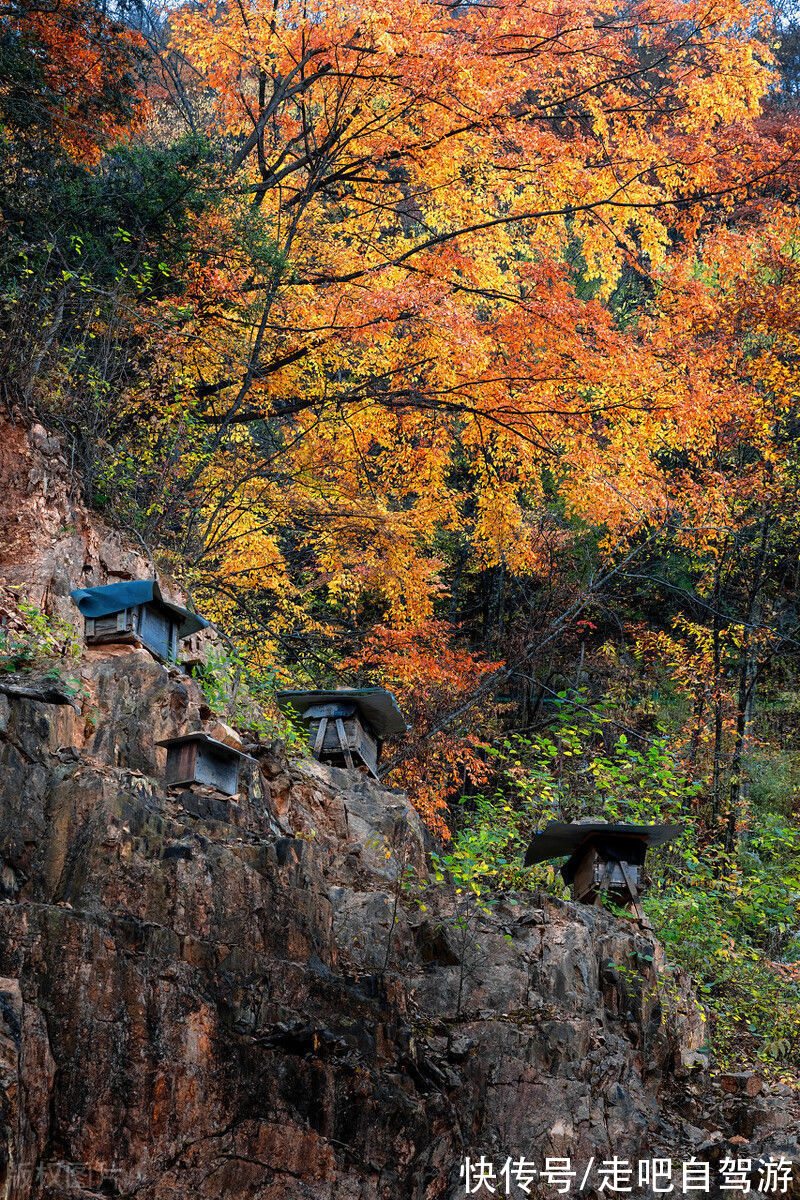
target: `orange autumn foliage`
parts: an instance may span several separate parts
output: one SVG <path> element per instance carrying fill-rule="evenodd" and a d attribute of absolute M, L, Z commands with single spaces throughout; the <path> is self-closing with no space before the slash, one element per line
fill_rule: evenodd
<path fill-rule="evenodd" d="M 781 177 L 794 152 L 793 133 L 779 141 L 757 122 L 769 84 L 768 50 L 740 31 L 760 15 L 759 5 L 720 0 L 710 6 L 644 0 L 619 11 L 616 5 L 532 7 L 517 0 L 479 7 L 397 2 L 275 6 L 252 0 L 220 9 L 215 2 L 182 8 L 174 17 L 175 40 L 198 75 L 228 140 L 224 201 L 201 221 L 181 314 L 199 420 L 228 433 L 266 421 L 281 441 L 281 480 L 272 488 L 272 454 L 262 476 L 275 532 L 290 513 L 302 513 L 306 545 L 336 595 L 357 604 L 367 595 L 382 594 L 394 623 L 431 619 L 441 579 L 430 531 L 445 528 L 466 537 L 474 562 L 524 575 L 539 570 L 542 546 L 530 518 L 542 504 L 542 466 L 554 463 L 567 479 L 575 511 L 608 511 L 610 527 L 663 512 L 668 501 L 647 463 L 671 421 L 678 435 L 698 416 L 694 376 L 679 353 L 665 353 L 658 334 L 621 327 L 607 301 L 624 270 L 654 277 L 672 272 L 710 213 L 730 210 L 754 179 Z M 579 294 L 572 265 L 578 255 L 594 295 Z"/>
<path fill-rule="evenodd" d="M 430 620 L 406 631 L 375 626 L 359 654 L 342 662 L 342 669 L 356 672 L 361 678 L 382 684 L 394 692 L 411 730 L 407 741 L 385 748 L 386 763 L 398 762 L 391 774 L 392 784 L 405 789 L 429 827 L 446 841 L 450 835 L 446 820 L 448 799 L 483 783 L 487 777 L 487 763 L 480 753 L 491 724 L 490 705 L 479 711 L 467 706 L 459 719 L 439 728 L 441 721 L 461 708 L 499 665 L 455 645 L 455 630 L 443 621 Z"/>
<path fill-rule="evenodd" d="M 203 100 L 203 120 L 220 160 L 216 195 L 191 221 L 191 247 L 176 294 L 152 307 L 146 328 L 152 358 L 174 361 L 174 403 L 159 410 L 165 445 L 194 444 L 169 462 L 194 504 L 191 557 L 212 610 L 228 621 L 246 603 L 262 658 L 310 645 L 312 670 L 328 670 L 340 644 L 367 643 L 345 666 L 376 670 L 413 708 L 420 735 L 391 778 L 415 789 L 421 810 L 440 832 L 446 797 L 468 777 L 481 778 L 473 715 L 427 739 L 443 713 L 457 709 L 493 667 L 455 648 L 440 617 L 453 545 L 465 574 L 501 570 L 509 578 L 538 581 L 548 567 L 542 517 L 557 490 L 570 516 L 604 528 L 607 553 L 682 514 L 684 548 L 702 554 L 704 533 L 730 520 L 730 506 L 768 485 L 768 472 L 745 462 L 734 483 L 726 453 L 737 438 L 756 439 L 762 464 L 778 455 L 769 412 L 776 391 L 792 394 L 790 287 L 779 302 L 767 280 L 760 292 L 766 312 L 747 315 L 735 272 L 752 280 L 795 236 L 796 217 L 784 203 L 795 182 L 798 130 L 763 122 L 771 56 L 757 38 L 743 35 L 764 15 L 758 2 L 639 0 L 635 3 L 440 5 L 425 0 L 275 5 L 247 0 L 234 5 L 203 2 L 175 8 L 173 39 Z M 741 332 L 742 319 L 759 333 L 776 302 L 783 308 L 784 366 L 765 342 L 761 359 Z M 624 311 L 620 291 L 639 287 L 632 313 Z"/>
<path fill-rule="evenodd" d="M 144 114 L 140 72 L 144 56 L 144 42 L 138 34 L 110 17 L 106 7 L 89 0 L 32 0 L 28 3 L 14 0 L 4 8 L 3 23 L 8 46 L 24 65 L 23 70 L 9 71 L 0 83 L 0 110 L 6 125 L 20 142 L 41 142 L 56 148 L 78 163 L 96 164 L 105 145 L 130 132 L 135 116 Z"/>

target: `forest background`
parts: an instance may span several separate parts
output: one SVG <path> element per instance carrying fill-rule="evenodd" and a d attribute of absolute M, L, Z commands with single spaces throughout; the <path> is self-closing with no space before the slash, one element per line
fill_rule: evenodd
<path fill-rule="evenodd" d="M 682 840 L 655 856 L 648 910 L 674 963 L 690 969 L 712 1014 L 710 1041 L 718 1062 L 755 1063 L 788 1080 L 800 1073 L 800 441 L 800 211 L 800 34 L 794 14 L 745 0 L 491 0 L 237 0 L 160 4 L 158 0 L 6 0 L 0 17 L 0 319 L 3 403 L 61 433 L 70 451 L 74 483 L 92 506 L 137 537 L 222 631 L 202 675 L 214 705 L 262 738 L 291 733 L 273 705 L 277 686 L 382 683 L 395 692 L 413 730 L 384 753 L 386 783 L 407 789 L 435 838 L 435 860 L 471 905 L 490 904 L 498 891 L 533 885 L 562 891 L 552 867 L 521 868 L 525 839 L 550 816 L 682 821 Z M 18 626 L 2 632 L 0 667 L 11 670 L 65 649 L 57 629 L 18 600 Z"/>

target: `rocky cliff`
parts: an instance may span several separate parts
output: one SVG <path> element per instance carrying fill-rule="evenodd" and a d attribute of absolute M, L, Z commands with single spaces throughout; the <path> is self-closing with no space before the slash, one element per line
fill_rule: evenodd
<path fill-rule="evenodd" d="M 714 1088 L 703 1063 L 703 1021 L 686 979 L 670 974 L 648 927 L 532 893 L 506 897 L 491 913 L 469 906 L 444 889 L 422 909 L 400 885 L 407 865 L 425 878 L 425 836 L 407 798 L 357 775 L 286 758 L 281 746 L 259 746 L 232 801 L 206 788 L 165 788 L 163 738 L 215 724 L 195 680 L 135 648 L 85 649 L 66 690 L 30 671 L 0 687 L 0 1196 L 18 1200 L 104 1196 L 212 1200 L 428 1200 L 465 1195 L 462 1162 L 484 1156 L 499 1171 L 506 1159 L 570 1158 L 575 1192 L 590 1161 L 696 1156 L 715 1165 L 725 1156 L 799 1155 L 796 1102 L 787 1089 Z M 151 574 L 139 550 L 81 508 L 58 442 L 19 423 L 0 430 L 0 486 L 4 500 L 1 574 L 9 606 L 20 596 L 80 628 L 69 588 Z M 584 1194 L 597 1191 L 597 1174 L 588 1173 Z M 538 1179 L 530 1194 L 556 1195 Z M 511 1180 L 511 1195 L 526 1195 L 521 1179 Z"/>

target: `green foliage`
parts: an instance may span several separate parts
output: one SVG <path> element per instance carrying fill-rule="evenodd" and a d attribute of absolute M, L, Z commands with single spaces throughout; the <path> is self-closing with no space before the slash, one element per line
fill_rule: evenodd
<path fill-rule="evenodd" d="M 671 959 L 690 972 L 712 1017 L 711 1028 L 716 1057 L 722 1065 L 740 1063 L 744 1057 L 743 1038 L 754 1057 L 800 1067 L 800 832 L 775 817 L 765 817 L 759 832 L 750 836 L 733 859 L 701 848 L 694 855 L 684 854 L 681 870 L 647 896 L 644 904 Z"/>
<path fill-rule="evenodd" d="M 543 886 L 561 897 L 566 893 L 553 863 L 523 869 L 525 849 L 532 834 L 550 819 L 570 819 L 591 813 L 613 820 L 642 822 L 674 820 L 683 815 L 697 788 L 685 778 L 663 732 L 640 742 L 616 728 L 607 705 L 588 706 L 580 694 L 572 699 L 562 692 L 557 698 L 548 730 L 534 735 L 510 734 L 488 749 L 496 786 L 492 794 L 463 797 L 453 837 L 446 849 L 433 856 L 440 883 L 447 875 L 459 891 L 471 892 L 484 907 L 500 891 L 521 886 Z"/>
<path fill-rule="evenodd" d="M 573 818 L 590 812 L 614 820 L 650 822 L 682 820 L 686 834 L 666 851 L 651 852 L 647 866 L 655 883 L 644 904 L 672 963 L 689 971 L 710 1014 L 710 1041 L 719 1065 L 740 1063 L 746 1053 L 774 1066 L 800 1067 L 800 832 L 779 815 L 763 812 L 758 830 L 743 840 L 734 859 L 704 845 L 697 823 L 689 817 L 698 787 L 686 779 L 663 731 L 639 740 L 616 728 L 606 705 L 574 707 L 562 694 L 548 730 L 530 737 L 510 735 L 490 749 L 498 785 L 492 794 L 464 798 L 451 844 L 433 857 L 438 884 L 448 881 L 478 908 L 490 908 L 502 892 L 525 885 L 545 888 L 558 897 L 566 893 L 553 863 L 522 868 L 528 837 L 551 817 Z M 662 1002 L 674 1007 L 679 1001 L 669 970 L 658 986 Z"/>
<path fill-rule="evenodd" d="M 743 771 L 749 782 L 749 800 L 754 810 L 769 820 L 771 814 L 781 814 L 785 817 L 789 816 L 800 785 L 800 763 L 795 756 L 785 755 L 774 755 L 766 756 L 757 752 L 743 756 Z"/>
<path fill-rule="evenodd" d="M 442 884 L 449 880 L 457 894 L 470 896 L 483 908 L 490 908 L 502 890 L 515 887 L 524 882 L 522 867 L 529 823 L 524 811 L 513 807 L 499 792 L 491 797 L 466 797 L 462 803 L 463 811 L 460 827 L 446 848 L 431 854 L 437 883 Z"/>
<path fill-rule="evenodd" d="M 22 600 L 17 600 L 14 604 L 20 616 L 7 625 L 0 626 L 0 673 L 18 672 L 34 669 L 53 659 L 74 659 L 80 654 L 80 645 L 72 625 L 57 618 L 49 616 L 34 606 Z"/>
<path fill-rule="evenodd" d="M 222 717 L 264 739 L 280 739 L 292 750 L 301 751 L 306 748 L 306 733 L 300 722 L 279 712 L 274 698 L 279 684 L 277 670 L 255 671 L 245 653 L 232 646 L 227 649 L 210 646 L 205 661 L 198 669 L 197 676 L 209 706 Z"/>
<path fill-rule="evenodd" d="M 120 522 L 150 532 L 159 521 L 164 533 L 193 524 L 190 497 L 178 508 L 169 492 L 178 477 L 191 476 L 195 444 L 202 448 L 202 434 L 187 425 L 182 397 L 165 383 L 169 362 L 151 352 L 152 327 L 178 329 L 186 318 L 181 309 L 187 278 L 203 260 L 192 237 L 196 220 L 214 199 L 218 166 L 205 139 L 188 134 L 165 145 L 119 145 L 109 151 L 95 169 L 61 161 L 42 187 L 25 186 L 4 225 L 5 239 L 0 249 L 0 369 L 18 393 L 35 400 L 43 421 L 66 439 L 76 479 L 81 480 L 88 500 Z M 155 326 L 142 314 L 151 311 Z"/>
<path fill-rule="evenodd" d="M 207 461 L 213 433 L 188 412 L 167 409 L 152 420 L 149 439 L 143 440 L 129 429 L 118 402 L 107 388 L 102 396 L 97 389 L 96 410 L 100 419 L 114 424 L 118 431 L 113 444 L 104 443 L 97 457 L 90 500 L 94 507 L 141 534 L 147 541 L 158 539 L 165 557 L 173 554 L 176 565 L 184 565 L 187 554 L 185 531 L 191 524 L 196 507 L 196 493 L 187 479 L 200 472 Z"/>
<path fill-rule="evenodd" d="M 235 214 L 234 223 L 235 236 L 238 244 L 245 253 L 252 267 L 254 277 L 263 280 L 278 279 L 289 272 L 290 264 L 286 255 L 282 253 L 278 244 L 258 212 L 250 205 L 242 205 Z"/>
<path fill-rule="evenodd" d="M 190 223 L 213 201 L 216 166 L 208 140 L 189 133 L 165 146 L 119 145 L 107 154 L 96 172 L 82 172 L 66 180 L 59 201 L 63 210 L 63 224 L 80 242 L 80 261 L 90 264 L 94 284 L 116 284 L 127 278 L 138 295 L 159 299 L 181 288 L 173 270 L 185 264 L 193 252 Z"/>
<path fill-rule="evenodd" d="M 16 211 L 8 229 L 1 276 L 8 286 L 26 265 L 57 285 L 81 274 L 95 289 L 112 287 L 128 280 L 134 293 L 159 299 L 175 288 L 172 269 L 187 262 L 192 252 L 191 223 L 214 198 L 216 166 L 207 140 L 196 135 L 185 135 L 165 146 L 121 144 L 109 151 L 96 169 L 90 170 L 73 163 L 62 163 L 49 185 L 46 206 L 33 197 Z"/>
<path fill-rule="evenodd" d="M 673 820 L 683 815 L 699 788 L 686 775 L 663 727 L 658 725 L 654 733 L 639 737 L 617 724 L 609 703 L 588 704 L 584 692 L 570 696 L 561 691 L 552 707 L 552 715 L 547 730 L 533 736 L 511 735 L 488 750 L 500 779 L 500 790 L 518 807 L 525 806 L 534 829 L 551 816 L 572 819 L 592 813 L 613 820 L 640 822 Z"/>

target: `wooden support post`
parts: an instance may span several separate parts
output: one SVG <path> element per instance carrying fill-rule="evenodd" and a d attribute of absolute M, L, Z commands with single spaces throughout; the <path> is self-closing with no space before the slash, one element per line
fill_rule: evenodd
<path fill-rule="evenodd" d="M 314 757 L 319 758 L 323 746 L 328 723 L 328 717 L 322 717 L 318 727 L 313 748 Z"/>
<path fill-rule="evenodd" d="M 354 769 L 355 765 L 347 740 L 342 719 L 338 716 L 336 719 L 336 726 L 340 745 L 346 762 L 349 769 Z"/>
<path fill-rule="evenodd" d="M 628 870 L 628 865 L 620 858 L 620 865 L 631 899 L 634 912 L 639 921 L 643 919 L 643 914 L 638 903 L 638 893 L 634 882 Z"/>

